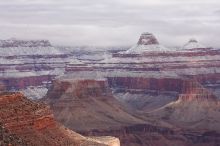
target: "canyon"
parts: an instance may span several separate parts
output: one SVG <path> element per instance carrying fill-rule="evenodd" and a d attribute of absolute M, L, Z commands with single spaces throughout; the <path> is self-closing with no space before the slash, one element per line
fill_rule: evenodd
<path fill-rule="evenodd" d="M 117 97 L 114 98 L 115 93 L 111 91 L 111 85 L 108 84 L 107 79 L 103 79 L 92 77 L 92 79 L 82 75 L 67 75 L 69 76 L 64 76 L 54 81 L 53 86 L 49 90 L 47 96 L 42 100 L 51 106 L 57 120 L 69 128 L 73 129 L 82 134 L 89 136 L 94 136 L 111 135 L 119 138 L 121 142 L 121 145 L 138 145 L 136 146 L 145 145 L 170 145 L 174 144 L 182 146 L 201 145 L 214 145 L 219 144 L 220 138 L 218 133 L 219 129 L 219 101 L 210 91 L 202 87 L 202 85 L 196 81 L 179 79 L 174 80 L 170 79 L 163 80 L 159 79 L 145 79 L 139 84 L 129 84 L 129 79 L 124 79 L 124 83 L 125 90 L 120 88 L 120 92 L 128 92 L 131 94 L 130 101 L 118 102 L 116 101 Z M 141 94 L 143 99 L 136 98 L 136 94 Z M 149 80 L 153 80 L 155 84 L 148 84 Z M 116 84 L 121 88 L 123 84 Z M 150 93 L 153 99 L 149 100 Z M 137 89 L 141 89 L 143 91 L 138 91 Z M 127 89 L 125 85 L 129 86 Z M 171 96 L 176 95 L 175 98 Z M 166 100 L 162 98 L 168 98 Z M 174 92 L 175 94 L 170 94 Z"/>
<path fill-rule="evenodd" d="M 220 89 L 220 49 L 205 46 L 201 44 L 195 39 L 190 39 L 183 47 L 175 48 L 166 47 L 160 44 L 156 37 L 151 33 L 142 33 L 136 45 L 130 48 L 122 48 L 111 51 L 107 50 L 95 51 L 65 47 L 61 48 L 52 46 L 49 42 L 41 43 L 29 43 L 23 42 L 5 45 L 5 41 L 0 48 L 3 52 L 5 48 L 9 49 L 11 53 L 1 53 L 0 74 L 1 91 L 19 91 L 32 100 L 36 102 L 43 102 L 50 106 L 50 114 L 54 115 L 53 120 L 47 118 L 44 124 L 36 126 L 49 126 L 52 120 L 57 126 L 57 121 L 70 129 L 87 137 L 102 136 L 111 136 L 119 138 L 122 146 L 162 146 L 167 145 L 190 146 L 215 146 L 220 144 L 220 127 L 219 123 L 220 115 L 219 105 Z M 18 50 L 24 50 L 17 53 L 15 52 Z M 37 49 L 36 53 L 32 52 Z"/>
<path fill-rule="evenodd" d="M 113 137 L 84 137 L 66 128 L 54 120 L 53 114 L 48 106 L 42 103 L 32 101 L 26 98 L 23 94 L 19 93 L 1 93 L 0 98 L 0 120 L 1 124 L 0 137 L 0 145 L 13 145 L 26 146 L 24 145 L 31 146 L 37 145 L 46 146 L 56 146 L 60 145 L 73 146 L 82 146 L 80 145 L 90 146 L 94 145 L 101 146 L 119 146 L 120 144 L 118 139 Z"/>

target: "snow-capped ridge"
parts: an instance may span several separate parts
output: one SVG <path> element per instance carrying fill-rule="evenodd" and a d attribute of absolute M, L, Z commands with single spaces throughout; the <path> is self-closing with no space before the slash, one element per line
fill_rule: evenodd
<path fill-rule="evenodd" d="M 57 48 L 53 47 L 49 41 L 47 40 L 21 40 L 13 39 L 9 39 L 7 40 L 0 40 L 0 56 L 11 56 L 28 55 L 57 55 L 64 54 L 64 52 L 63 52 Z"/>
<path fill-rule="evenodd" d="M 52 46 L 50 42 L 47 40 L 20 40 L 16 39 L 12 38 L 14 39 L 2 40 L 0 40 L 0 47 L 3 48 L 19 47 L 50 47 Z"/>

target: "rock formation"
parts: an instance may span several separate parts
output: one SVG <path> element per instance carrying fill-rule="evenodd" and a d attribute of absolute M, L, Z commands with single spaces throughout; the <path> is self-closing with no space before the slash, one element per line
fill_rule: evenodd
<path fill-rule="evenodd" d="M 158 45 L 159 43 L 153 34 L 149 33 L 142 33 L 139 40 L 137 44 L 140 45 Z"/>
<path fill-rule="evenodd" d="M 0 40 L 0 47 L 2 48 L 17 47 L 50 47 L 52 46 L 48 40 L 20 40 L 14 39 L 11 39 L 7 40 Z"/>
<path fill-rule="evenodd" d="M 177 79 L 149 79 L 121 78 L 117 81 L 116 77 L 107 79 L 101 78 L 86 78 L 82 75 L 74 76 L 64 76 L 53 82 L 53 85 L 49 91 L 47 97 L 43 100 L 50 104 L 57 120 L 72 129 L 75 129 L 79 132 L 85 135 L 92 136 L 112 135 L 113 136 L 119 137 L 123 146 L 130 146 L 135 145 L 139 146 L 144 145 L 157 145 L 159 146 L 176 144 L 182 146 L 192 146 L 196 145 L 213 146 L 220 143 L 220 137 L 218 136 L 218 132 L 208 134 L 207 132 L 212 131 L 214 127 L 218 126 L 218 122 L 212 122 L 214 126 L 205 127 L 208 129 L 202 129 L 207 122 L 198 124 L 197 122 L 196 115 L 200 118 L 203 118 L 202 113 L 215 104 L 216 107 L 204 118 L 207 119 L 215 111 L 216 116 L 218 114 L 217 107 L 218 103 L 212 93 L 203 88 L 198 82 L 189 80 Z M 144 94 L 146 95 L 141 98 L 148 98 L 149 94 L 145 94 L 151 92 L 153 97 L 157 98 L 156 95 L 164 93 L 175 92 L 175 95 L 180 97 L 174 98 L 162 106 L 154 105 L 152 109 L 144 110 L 144 108 L 137 112 L 125 107 L 125 105 L 119 104 L 111 93 L 110 87 L 124 92 Z M 201 100 L 202 106 L 196 106 L 201 110 L 192 110 L 193 106 L 188 106 L 188 103 L 184 104 L 186 102 L 194 102 L 198 104 Z M 184 101 L 178 107 L 184 106 L 184 108 L 169 110 L 172 103 L 178 103 L 180 100 Z M 145 106 L 149 106 L 149 100 L 146 99 Z M 158 102 L 163 102 L 162 96 Z M 190 127 L 192 131 L 185 130 Z M 141 100 L 134 96 L 130 96 L 139 100 Z M 216 118 L 211 120 L 218 120 L 218 115 Z M 173 119 L 175 116 L 180 118 Z M 181 123 L 185 121 L 185 125 Z M 184 120 L 182 122 L 180 117 Z M 205 145 L 203 141 L 206 141 Z"/>
<path fill-rule="evenodd" d="M 206 47 L 198 42 L 196 39 L 190 39 L 188 43 L 186 43 L 183 47 L 183 49 L 189 50 L 202 49 L 200 50 L 204 49 L 202 50 L 209 49 L 211 48 Z"/>
<path fill-rule="evenodd" d="M 66 126 L 70 128 L 78 130 L 105 129 L 113 128 L 123 126 L 130 125 L 134 123 L 139 123 L 143 122 L 143 121 L 129 114 L 118 102 L 113 96 L 111 92 L 106 79 L 62 79 L 62 78 L 54 81 L 52 86 L 49 90 L 47 95 L 44 101 L 50 105 L 52 109 L 57 120 L 62 123 Z"/>
<path fill-rule="evenodd" d="M 159 44 L 159 43 L 154 35 L 150 33 L 142 33 L 137 44 L 137 45 L 134 46 L 125 52 L 128 54 L 130 53 L 135 54 L 141 54 L 147 52 L 156 52 L 163 51 L 167 51 L 169 50 L 165 47 Z"/>
<path fill-rule="evenodd" d="M 90 146 L 94 145 L 101 146 L 119 146 L 120 144 L 118 138 L 108 137 L 86 138 L 66 128 L 55 121 L 53 115 L 48 106 L 42 103 L 36 103 L 27 99 L 20 93 L 5 93 L 0 96 L 0 122 L 3 124 L 1 125 L 0 142 L 4 145 L 11 145 L 9 144 L 35 146 L 33 145 L 50 146 L 66 145 L 73 146 Z"/>
<path fill-rule="evenodd" d="M 125 51 L 114 51 L 111 58 L 111 53 L 98 51 L 83 51 L 79 48 L 77 53 L 72 48 L 68 48 L 40 47 L 35 48 L 29 47 L 0 48 L 0 58 L 1 62 L 0 69 L 2 88 L 4 90 L 21 90 L 25 93 L 34 91 L 35 92 L 50 90 L 43 100 L 49 104 L 54 113 L 56 119 L 67 127 L 77 131 L 88 136 L 98 136 L 109 135 L 119 137 L 123 145 L 130 146 L 153 145 L 162 146 L 166 145 L 191 146 L 215 146 L 220 144 L 219 111 L 220 83 L 220 50 L 216 48 L 209 48 L 202 46 L 195 40 L 190 40 L 184 48 L 166 48 L 159 44 L 154 35 L 149 33 L 143 33 L 135 46 Z M 108 54 L 103 56 L 100 54 Z M 16 139 L 16 136 L 11 135 Z"/>
<path fill-rule="evenodd" d="M 204 130 L 213 130 L 220 131 L 219 121 L 220 117 L 220 113 L 218 109 L 220 108 L 220 103 L 217 97 L 210 91 L 201 86 L 198 82 L 194 81 L 185 81 L 184 80 L 182 93 L 181 93 L 176 101 L 171 102 L 165 106 L 155 111 L 152 112 L 158 114 L 166 121 L 170 122 L 174 125 L 177 125 L 178 127 L 195 129 Z"/>

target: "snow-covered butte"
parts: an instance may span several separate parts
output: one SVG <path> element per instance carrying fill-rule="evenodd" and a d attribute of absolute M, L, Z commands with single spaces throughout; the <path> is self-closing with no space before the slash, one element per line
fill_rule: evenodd
<path fill-rule="evenodd" d="M 186 44 L 181 48 L 185 50 L 198 49 L 206 49 L 207 47 L 201 44 L 195 39 L 190 39 L 189 42 L 186 43 Z"/>
<path fill-rule="evenodd" d="M 151 33 L 142 33 L 137 44 L 132 47 L 128 50 L 126 52 L 127 54 L 131 53 L 132 54 L 141 54 L 147 52 L 160 52 L 162 51 L 163 52 L 171 50 L 167 48 L 159 44 L 159 43 L 155 36 Z"/>

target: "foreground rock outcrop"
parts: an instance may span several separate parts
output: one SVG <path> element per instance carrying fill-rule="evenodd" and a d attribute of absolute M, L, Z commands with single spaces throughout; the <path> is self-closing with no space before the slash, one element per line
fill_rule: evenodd
<path fill-rule="evenodd" d="M 41 103 L 37 103 L 29 100 L 20 93 L 5 93 L 0 95 L 0 120 L 1 124 L 0 133 L 0 138 L 1 145 L 8 145 L 13 144 L 11 145 L 25 146 L 23 145 L 32 146 L 36 145 L 39 146 L 56 146 L 60 145 L 75 146 L 90 146 L 94 145 L 101 146 L 119 146 L 120 144 L 118 139 L 113 137 L 104 137 L 90 138 L 84 137 L 66 128 L 54 120 L 53 114 L 52 113 L 47 105 Z"/>

